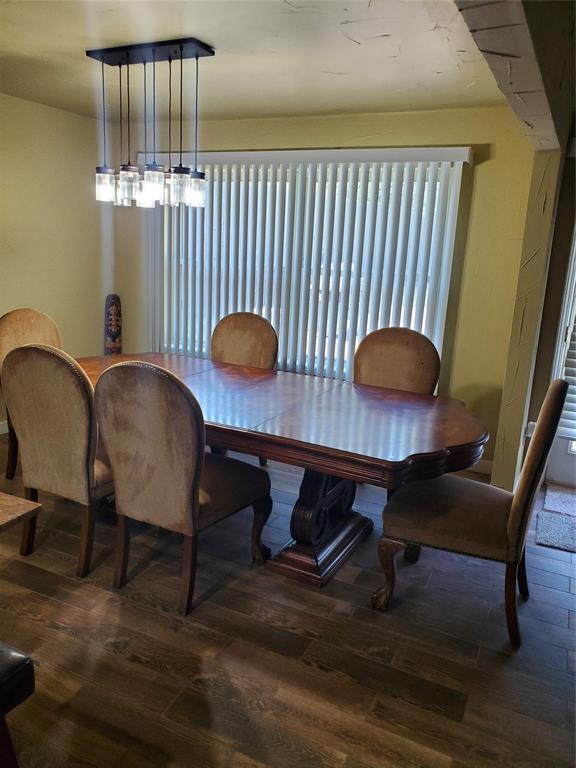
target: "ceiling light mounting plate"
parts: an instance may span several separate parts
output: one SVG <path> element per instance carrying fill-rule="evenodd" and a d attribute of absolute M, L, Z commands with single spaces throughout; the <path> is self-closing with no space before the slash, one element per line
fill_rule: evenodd
<path fill-rule="evenodd" d="M 191 37 L 185 38 L 147 43 L 142 43 L 106 48 L 86 50 L 86 55 L 111 66 L 141 63 L 161 62 L 171 60 L 175 61 L 181 59 L 192 59 L 210 56 L 214 56 L 215 52 L 213 48 L 200 40 Z"/>

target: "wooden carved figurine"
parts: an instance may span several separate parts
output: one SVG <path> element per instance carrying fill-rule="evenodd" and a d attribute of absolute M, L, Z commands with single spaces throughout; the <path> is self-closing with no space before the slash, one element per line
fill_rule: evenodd
<path fill-rule="evenodd" d="M 104 352 L 106 356 L 122 354 L 122 325 L 121 304 L 120 297 L 116 294 L 110 294 L 106 297 L 105 308 L 105 343 Z"/>

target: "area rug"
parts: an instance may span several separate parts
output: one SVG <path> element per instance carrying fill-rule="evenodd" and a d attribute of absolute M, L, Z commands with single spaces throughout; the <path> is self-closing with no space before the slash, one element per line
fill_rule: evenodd
<path fill-rule="evenodd" d="M 536 544 L 572 552 L 576 552 L 576 490 L 552 485 L 547 485 L 543 508 L 538 514 L 536 537 Z"/>

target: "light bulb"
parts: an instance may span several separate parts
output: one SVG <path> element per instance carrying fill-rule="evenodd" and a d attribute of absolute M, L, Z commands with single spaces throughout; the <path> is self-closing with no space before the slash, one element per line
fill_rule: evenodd
<path fill-rule="evenodd" d="M 154 201 L 162 202 L 164 195 L 164 170 L 163 166 L 154 163 L 152 164 L 146 164 L 144 172 L 144 184 L 148 194 L 152 197 Z"/>
<path fill-rule="evenodd" d="M 126 197 L 127 189 L 126 184 L 121 182 L 119 176 L 118 176 L 116 180 L 115 195 L 114 204 L 118 206 L 130 207 L 133 201 L 128 197 Z"/>
<path fill-rule="evenodd" d="M 131 202 L 137 200 L 139 189 L 140 175 L 138 166 L 126 165 L 121 165 L 120 168 L 119 178 L 121 191 L 120 195 L 122 199 L 129 199 Z"/>
<path fill-rule="evenodd" d="M 150 192 L 150 190 L 145 181 L 140 181 L 139 186 L 138 193 L 136 201 L 137 207 L 146 208 L 154 208 L 156 203 L 155 199 Z"/>
<path fill-rule="evenodd" d="M 115 198 L 115 170 L 106 166 L 96 167 L 95 180 L 95 192 L 97 201 L 108 202 L 114 202 Z"/>
<path fill-rule="evenodd" d="M 205 173 L 196 170 L 192 171 L 190 181 L 186 203 L 193 207 L 205 207 L 206 193 L 206 186 Z"/>
<path fill-rule="evenodd" d="M 171 177 L 170 196 L 170 205 L 178 205 L 186 202 L 190 181 L 190 169 L 180 165 L 172 169 Z"/>

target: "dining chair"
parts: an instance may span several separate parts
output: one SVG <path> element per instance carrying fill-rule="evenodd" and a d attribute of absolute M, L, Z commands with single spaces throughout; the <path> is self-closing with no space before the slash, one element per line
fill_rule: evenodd
<path fill-rule="evenodd" d="M 58 349 L 44 345 L 26 345 L 10 351 L 5 359 L 2 371 L 4 396 L 19 440 L 23 480 L 26 498 L 37 502 L 39 491 L 47 492 L 76 502 L 82 506 L 82 520 L 77 575 L 82 577 L 89 573 L 93 546 L 95 513 L 99 501 L 113 493 L 112 476 L 104 454 L 98 443 L 93 408 L 93 388 L 86 374 L 69 355 Z M 36 517 L 26 520 L 21 543 L 21 554 L 25 555 L 33 552 L 36 522 Z"/>
<path fill-rule="evenodd" d="M 218 323 L 214 329 L 211 340 L 211 359 L 217 362 L 259 368 L 266 370 L 271 370 L 276 366 L 278 350 L 278 337 L 272 325 L 264 318 L 254 313 L 238 312 L 223 317 Z M 212 452 L 225 456 L 225 449 L 211 448 Z M 259 457 L 260 466 L 265 466 L 267 462 L 264 457 Z"/>
<path fill-rule="evenodd" d="M 276 363 L 278 350 L 278 338 L 272 325 L 264 318 L 256 314 L 247 312 L 238 312 L 227 315 L 220 320 L 214 329 L 211 340 L 211 360 L 218 362 L 264 369 L 269 370 L 273 369 Z"/>
<path fill-rule="evenodd" d="M 262 530 L 271 512 L 270 480 L 266 472 L 252 465 L 222 456 L 205 453 L 205 427 L 201 408 L 192 393 L 181 380 L 163 368 L 143 362 L 125 362 L 105 370 L 96 384 L 95 397 L 96 416 L 113 473 L 116 497 L 117 529 L 114 586 L 119 589 L 126 581 L 129 547 L 128 518 L 182 534 L 184 538 L 180 603 L 180 612 L 186 615 L 192 606 L 197 559 L 198 532 L 250 505 L 254 512 L 251 546 L 252 561 L 262 563 L 270 557 L 270 550 L 261 543 Z"/>
<path fill-rule="evenodd" d="M 407 391 L 424 394 L 433 394 L 438 381 L 440 368 L 440 359 L 434 344 L 424 335 L 408 328 L 390 327 L 376 330 L 367 335 L 358 346 L 354 358 L 354 379 L 355 383 Z"/>
<path fill-rule="evenodd" d="M 567 382 L 559 378 L 550 386 L 540 412 L 523 464 L 522 470 L 514 493 L 483 483 L 455 476 L 413 482 L 396 491 L 383 511 L 383 534 L 379 544 L 379 554 L 385 576 L 385 586 L 374 595 L 373 606 L 383 611 L 387 610 L 392 596 L 395 580 L 394 556 L 409 542 L 416 542 L 430 547 L 479 558 L 505 563 L 505 603 L 508 632 L 511 644 L 519 647 L 521 640 L 517 615 L 516 582 L 523 597 L 529 598 L 525 557 L 525 541 L 536 496 L 542 480 L 548 456 L 558 425 L 568 387 Z"/>
<path fill-rule="evenodd" d="M 62 339 L 58 326 L 48 315 L 30 308 L 20 308 L 11 311 L 0 317 L 0 373 L 3 362 L 8 352 L 17 347 L 30 343 L 45 344 L 58 348 L 62 348 Z M 9 412 L 7 412 L 8 438 L 8 454 L 5 475 L 6 479 L 13 479 L 17 468 L 18 452 L 18 441 Z"/>

